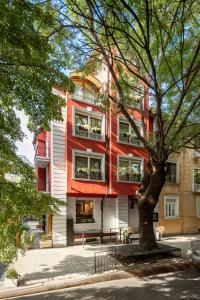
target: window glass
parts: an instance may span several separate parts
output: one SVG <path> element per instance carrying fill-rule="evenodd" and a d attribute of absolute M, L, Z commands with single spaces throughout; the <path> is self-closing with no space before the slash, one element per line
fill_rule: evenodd
<path fill-rule="evenodd" d="M 77 200 L 76 203 L 76 223 L 94 223 L 94 202 L 89 200 Z"/>
<path fill-rule="evenodd" d="M 72 98 L 79 100 L 83 100 L 83 94 L 84 96 L 83 91 L 83 87 L 81 86 L 77 86 L 76 84 L 73 95 L 72 94 Z"/>
<path fill-rule="evenodd" d="M 101 159 L 94 158 L 90 158 L 90 179 L 102 180 L 100 179 L 102 179 L 101 176 Z"/>
<path fill-rule="evenodd" d="M 195 191 L 199 192 L 200 190 L 200 169 L 194 169 L 194 191 Z"/>
<path fill-rule="evenodd" d="M 78 178 L 88 178 L 89 176 L 88 162 L 88 158 L 86 157 L 76 156 L 75 159 L 75 177 Z"/>
<path fill-rule="evenodd" d="M 165 217 L 176 217 L 178 216 L 178 212 L 176 208 L 177 204 L 177 200 L 178 201 L 175 197 L 174 199 L 165 199 Z"/>
<path fill-rule="evenodd" d="M 176 178 L 177 176 L 176 171 L 176 167 L 177 167 L 176 163 L 174 163 L 168 162 L 166 165 L 166 180 L 169 182 L 176 182 Z"/>

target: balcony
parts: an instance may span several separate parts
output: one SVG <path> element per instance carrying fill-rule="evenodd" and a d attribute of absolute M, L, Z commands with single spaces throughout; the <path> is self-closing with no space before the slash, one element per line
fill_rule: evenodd
<path fill-rule="evenodd" d="M 193 187 L 193 191 L 196 192 L 200 192 L 200 183 L 194 183 Z"/>
<path fill-rule="evenodd" d="M 119 174 L 119 181 L 130 182 L 141 182 L 141 174 L 131 174 L 125 173 L 127 174 Z"/>
<path fill-rule="evenodd" d="M 50 159 L 48 155 L 48 148 L 46 143 L 44 143 L 44 145 L 37 146 L 36 148 L 34 162 L 35 160 L 35 167 L 40 168 L 46 168 L 48 166 Z"/>
<path fill-rule="evenodd" d="M 101 130 L 99 129 L 100 130 L 90 131 L 89 129 L 85 129 L 80 126 L 76 126 L 75 129 L 75 135 L 81 137 L 88 138 L 96 140 L 101 140 L 103 139 L 101 134 Z"/>
<path fill-rule="evenodd" d="M 75 178 L 77 179 L 81 179 L 96 180 L 102 180 L 102 172 L 99 170 L 94 170 L 96 171 L 90 170 L 91 171 L 87 170 L 77 170 L 75 173 Z"/>
<path fill-rule="evenodd" d="M 50 193 L 49 188 L 49 182 L 46 180 L 38 180 L 37 183 L 37 187 L 38 191 L 46 193 Z"/>
<path fill-rule="evenodd" d="M 128 133 L 126 133 L 120 132 L 119 135 L 119 142 L 120 142 L 133 145 L 141 146 L 141 142 L 135 137 Z"/>

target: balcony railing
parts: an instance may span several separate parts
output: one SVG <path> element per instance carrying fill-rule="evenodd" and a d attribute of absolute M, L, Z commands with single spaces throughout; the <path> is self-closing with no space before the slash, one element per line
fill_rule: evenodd
<path fill-rule="evenodd" d="M 35 156 L 46 157 L 48 157 L 48 153 L 47 148 L 45 143 L 42 145 L 37 145 L 35 153 Z"/>
<path fill-rule="evenodd" d="M 83 94 L 78 93 L 74 92 L 76 93 L 72 94 L 71 98 L 75 100 L 82 101 L 92 104 L 96 104 L 96 99 L 85 95 Z"/>
<path fill-rule="evenodd" d="M 97 140 L 102 140 L 101 130 L 94 132 L 95 131 L 91 131 L 88 129 L 81 128 L 81 126 L 76 126 L 75 129 L 75 135 L 82 137 L 86 137 Z"/>
<path fill-rule="evenodd" d="M 43 180 L 39 180 L 38 179 L 37 184 L 38 191 L 43 192 L 49 193 L 49 181 Z"/>
<path fill-rule="evenodd" d="M 80 179 L 85 179 L 98 180 L 102 180 L 102 172 L 100 171 L 87 171 L 89 172 L 83 171 L 76 171 L 75 174 L 75 178 Z"/>
<path fill-rule="evenodd" d="M 137 146 L 141 145 L 141 142 L 135 137 L 134 137 L 127 133 L 124 133 L 120 132 L 119 135 L 119 141 L 123 143 L 126 143 L 134 145 L 139 145 Z"/>
<path fill-rule="evenodd" d="M 130 174 L 126 173 L 128 174 L 119 174 L 119 179 L 120 181 L 135 182 L 141 182 L 141 174 Z"/>
<path fill-rule="evenodd" d="M 200 192 L 200 183 L 194 183 L 194 187 L 192 188 L 194 188 L 194 192 Z"/>

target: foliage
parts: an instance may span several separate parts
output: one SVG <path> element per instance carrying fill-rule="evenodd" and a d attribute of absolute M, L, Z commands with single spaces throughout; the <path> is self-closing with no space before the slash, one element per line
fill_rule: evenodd
<path fill-rule="evenodd" d="M 19 279 L 20 277 L 20 275 L 18 273 L 15 268 L 8 268 L 7 270 L 6 268 L 5 276 L 9 279 Z"/>
<path fill-rule="evenodd" d="M 21 233 L 20 239 L 21 247 L 25 249 L 26 250 L 32 245 L 36 235 L 34 231 L 30 232 L 27 230 L 23 230 L 22 235 Z"/>
<path fill-rule="evenodd" d="M 39 218 L 46 213 L 55 213 L 62 202 L 36 190 L 36 179 L 32 168 L 22 161 L 16 154 L 15 142 L 18 140 L 23 140 L 24 135 L 20 126 L 20 121 L 16 114 L 16 110 L 23 110 L 29 117 L 29 128 L 34 131 L 41 127 L 47 130 L 50 120 L 62 120 L 61 109 L 65 103 L 64 99 L 52 93 L 52 86 L 59 86 L 64 92 L 68 90 L 73 91 L 73 86 L 66 75 L 66 70 L 69 57 L 64 44 L 63 32 L 67 36 L 67 30 L 57 32 L 57 16 L 54 9 L 51 4 L 51 1 L 11 0 L 12 1 L 2 0 L 0 3 L 0 142 L 0 205 L 1 209 L 0 220 L 0 261 L 9 262 L 15 258 L 17 254 L 17 250 L 15 240 L 16 232 L 22 235 L 23 229 L 20 216 L 32 215 Z"/>

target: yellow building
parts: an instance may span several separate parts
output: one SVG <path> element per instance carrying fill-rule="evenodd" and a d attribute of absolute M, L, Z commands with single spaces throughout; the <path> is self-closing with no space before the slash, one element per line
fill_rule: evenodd
<path fill-rule="evenodd" d="M 160 196 L 158 211 L 159 213 L 159 226 L 165 226 L 165 234 L 190 233 L 196 233 L 200 231 L 200 153 L 190 149 L 185 149 L 181 152 L 173 153 L 168 161 L 167 166 L 167 180 Z"/>

